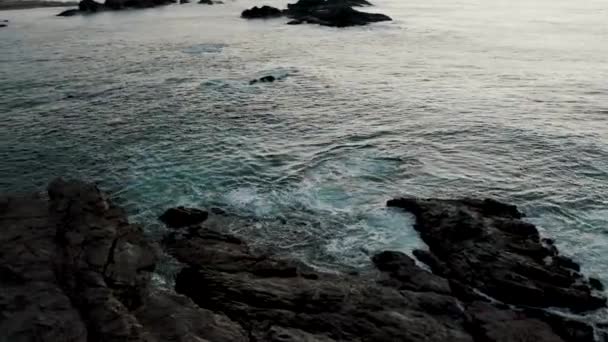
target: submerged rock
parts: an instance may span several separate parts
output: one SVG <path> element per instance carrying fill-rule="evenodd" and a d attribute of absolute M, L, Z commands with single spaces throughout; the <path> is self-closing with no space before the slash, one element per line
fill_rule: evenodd
<path fill-rule="evenodd" d="M 194 208 L 176 207 L 178 208 L 171 208 L 165 211 L 158 219 L 168 226 L 172 228 L 179 228 L 196 225 L 201 223 L 205 221 L 208 217 L 208 212 L 198 209 Z"/>
<path fill-rule="evenodd" d="M 265 6 L 260 7 L 254 6 L 253 8 L 245 10 L 241 13 L 241 18 L 252 19 L 259 19 L 274 18 L 282 16 L 282 11 L 276 8 L 269 6 Z"/>
<path fill-rule="evenodd" d="M 300 0 L 296 3 L 287 5 L 287 9 L 282 11 L 276 8 L 265 6 L 261 8 L 256 7 L 243 11 L 241 16 L 248 19 L 257 18 L 271 18 L 285 15 L 293 19 L 287 23 L 293 25 L 305 23 L 317 24 L 326 26 L 343 27 L 362 25 L 374 22 L 385 21 L 389 21 L 392 19 L 384 14 L 369 13 L 357 11 L 352 8 L 354 6 L 363 6 L 372 5 L 366 0 Z"/>
<path fill-rule="evenodd" d="M 103 4 L 97 2 L 92 0 L 81 0 L 78 6 L 80 11 L 85 12 L 96 12 L 101 11 L 105 9 Z"/>
<path fill-rule="evenodd" d="M 567 258 L 555 255 L 556 250 L 548 248 L 541 242 L 539 234 L 534 225 L 521 220 L 522 215 L 516 207 L 491 200 L 450 200 L 402 198 L 389 201 L 388 206 L 403 208 L 413 213 L 417 220 L 415 227 L 429 247 L 434 261 L 430 266 L 439 275 L 452 279 L 504 302 L 511 304 L 540 307 L 561 307 L 584 312 L 606 306 L 606 298 L 592 294 L 589 282 L 578 272 L 578 264 Z"/>
<path fill-rule="evenodd" d="M 454 298 L 445 294 L 408 291 L 378 284 L 373 281 L 345 275 L 335 275 L 318 272 L 298 261 L 254 253 L 246 243 L 237 237 L 202 228 L 183 236 L 176 236 L 166 241 L 166 249 L 179 260 L 189 266 L 181 271 L 176 278 L 176 291 L 192 298 L 199 306 L 223 313 L 240 324 L 255 337 L 254 341 L 288 341 L 290 337 L 295 341 L 353 341 L 363 339 L 369 341 L 473 341 L 464 326 L 465 317 Z"/>
<path fill-rule="evenodd" d="M 0 224 L 2 231 L 0 261 L 1 266 L 0 295 L 2 310 L 0 317 L 0 336 L 11 341 L 123 341 L 143 336 L 143 329 L 130 312 L 141 306 L 147 294 L 148 286 L 156 260 L 156 249 L 143 235 L 141 227 L 129 224 L 124 211 L 108 201 L 107 197 L 93 185 L 79 182 L 67 182 L 60 179 L 50 183 L 48 190 L 48 200 L 36 196 L 10 197 L 0 200 Z"/>
<path fill-rule="evenodd" d="M 593 341 L 593 328 L 586 323 L 548 314 L 543 310 L 534 311 L 489 301 L 483 296 L 469 296 L 458 280 L 440 276 L 419 268 L 411 257 L 399 252 L 386 251 L 375 254 L 372 259 L 379 272 L 375 275 L 326 274 L 295 260 L 254 252 L 246 242 L 235 236 L 211 230 L 203 226 L 183 234 L 174 233 L 164 241 L 167 251 L 187 266 L 176 277 L 176 291 L 189 297 L 200 306 L 224 314 L 250 332 L 255 341 L 285 341 L 291 338 L 295 341 L 502 341 L 572 342 Z M 503 246 L 495 246 L 499 253 Z"/>
<path fill-rule="evenodd" d="M 278 79 L 277 78 L 271 75 L 267 76 L 265 76 L 258 79 L 251 80 L 249 83 L 251 85 L 259 82 L 264 83 L 268 83 L 273 82 Z"/>

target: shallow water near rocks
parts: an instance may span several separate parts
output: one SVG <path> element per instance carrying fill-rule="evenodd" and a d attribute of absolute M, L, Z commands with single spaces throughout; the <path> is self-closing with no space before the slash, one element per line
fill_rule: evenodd
<path fill-rule="evenodd" d="M 295 255 L 322 268 L 366 267 L 369 253 L 387 248 L 406 251 L 422 246 L 409 215 L 385 207 L 385 201 L 399 195 L 434 197 L 493 197 L 518 205 L 546 236 L 554 237 L 561 251 L 582 263 L 583 270 L 608 282 L 608 82 L 607 10 L 603 1 L 572 2 L 563 0 L 515 1 L 377 0 L 370 10 L 385 13 L 396 21 L 346 29 L 285 25 L 286 20 L 248 21 L 238 18 L 241 10 L 261 3 L 237 1 L 215 6 L 187 5 L 68 18 L 55 18 L 58 8 L 0 12 L 1 19 L 10 19 L 10 26 L 0 30 L 0 191 L 37 191 L 57 175 L 96 180 L 156 237 L 164 231 L 155 218 L 168 206 L 220 207 L 235 217 L 226 227 L 278 252 Z M 270 74 L 279 81 L 249 85 L 249 81 Z M 267 1 L 280 8 L 285 2 Z"/>

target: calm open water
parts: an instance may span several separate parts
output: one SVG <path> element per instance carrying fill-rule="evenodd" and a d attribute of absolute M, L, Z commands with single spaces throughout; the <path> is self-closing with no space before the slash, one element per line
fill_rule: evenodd
<path fill-rule="evenodd" d="M 608 8 L 601 0 L 377 0 L 373 10 L 391 15 L 396 21 L 349 29 L 283 25 L 287 20 L 247 21 L 238 18 L 241 10 L 261 3 L 240 0 L 216 6 L 188 5 L 57 19 L 58 8 L 0 12 L 0 19 L 12 20 L 0 33 L 0 191 L 39 191 L 55 175 L 96 180 L 155 235 L 163 232 L 155 217 L 168 206 L 220 207 L 239 218 L 226 224 L 229 228 L 279 252 L 295 254 L 321 267 L 366 266 L 368 253 L 387 248 L 409 251 L 420 244 L 408 215 L 384 208 L 385 201 L 399 194 L 434 197 L 491 196 L 519 205 L 547 236 L 555 237 L 562 252 L 582 262 L 585 271 L 608 282 Z M 268 74 L 282 79 L 272 84 L 249 85 L 247 81 Z M 267 1 L 270 5 L 283 6 L 285 2 Z"/>

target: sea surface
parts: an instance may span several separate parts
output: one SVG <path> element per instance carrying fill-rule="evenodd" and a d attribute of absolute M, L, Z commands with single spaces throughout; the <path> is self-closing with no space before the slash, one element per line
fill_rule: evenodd
<path fill-rule="evenodd" d="M 0 19 L 10 19 L 9 27 L 0 29 L 0 192 L 40 191 L 56 175 L 95 180 L 131 213 L 131 220 L 143 223 L 152 236 L 161 236 L 165 230 L 155 219 L 167 207 L 179 205 L 224 209 L 233 219 L 223 221 L 224 227 L 278 253 L 295 255 L 320 268 L 367 268 L 370 253 L 384 249 L 410 250 L 424 246 L 413 229 L 411 215 L 385 208 L 385 201 L 399 195 L 452 198 L 465 196 L 497 198 L 518 205 L 546 236 L 555 238 L 561 251 L 582 263 L 585 272 L 608 281 L 608 8 L 606 0 L 373 0 L 377 6 L 368 9 L 393 16 L 394 21 L 347 29 L 285 25 L 286 19 L 247 21 L 238 17 L 241 11 L 262 1 L 227 0 L 225 5 L 210 6 L 194 4 L 66 18 L 54 17 L 62 8 L 0 12 Z M 276 82 L 250 85 L 249 80 L 270 74 L 280 79 Z M 282 7 L 286 2 L 273 0 L 262 3 Z"/>

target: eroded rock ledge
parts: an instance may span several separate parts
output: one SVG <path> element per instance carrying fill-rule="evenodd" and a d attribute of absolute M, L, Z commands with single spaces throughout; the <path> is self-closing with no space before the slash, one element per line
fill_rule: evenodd
<path fill-rule="evenodd" d="M 521 221 L 517 208 L 493 201 L 397 199 L 388 204 L 413 212 L 417 218 L 416 228 L 431 250 L 414 253 L 433 268 L 434 274 L 419 268 L 413 259 L 400 252 L 384 251 L 372 256 L 377 270 L 360 275 L 322 273 L 298 261 L 254 252 L 241 238 L 210 229 L 206 223 L 188 225 L 179 223 L 162 242 L 164 249 L 185 265 L 175 280 L 175 291 L 157 289 L 149 283 L 160 252 L 159 247 L 145 237 L 141 227 L 129 223 L 123 210 L 115 206 L 93 185 L 75 181 L 56 180 L 48 187 L 48 196 L 3 197 L 0 202 L 0 336 L 10 341 L 236 341 L 250 342 L 325 341 L 604 341 L 607 335 L 584 322 L 542 309 L 549 306 L 581 311 L 605 307 L 605 298 L 591 290 L 588 280 L 576 270 L 576 263 L 559 256 L 555 247 L 540 238 L 534 226 Z M 171 212 L 173 222 L 200 222 L 208 216 L 197 210 L 180 208 Z"/>

